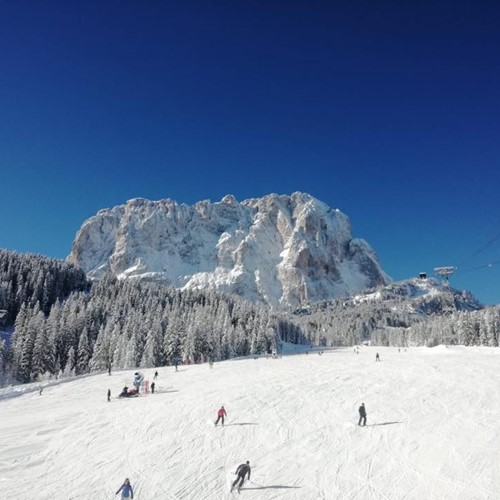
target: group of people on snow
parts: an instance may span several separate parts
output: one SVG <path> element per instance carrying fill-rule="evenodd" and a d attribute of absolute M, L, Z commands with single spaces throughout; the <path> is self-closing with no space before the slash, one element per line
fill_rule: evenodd
<path fill-rule="evenodd" d="M 236 486 L 238 492 L 239 492 L 246 479 L 250 480 L 251 474 L 250 462 L 248 461 L 238 466 L 235 473 L 237 475 L 236 479 L 231 483 L 231 493 Z M 133 488 L 128 478 L 126 478 L 124 482 L 116 493 L 117 494 L 121 493 L 121 499 L 132 500 L 134 497 Z M 366 426 L 367 418 L 367 414 L 365 404 L 361 402 L 361 406 L 358 409 L 359 417 L 358 426 Z M 223 404 L 217 411 L 217 418 L 214 423 L 216 428 L 219 422 L 224 426 L 224 421 L 227 416 L 227 412 Z M 140 379 L 141 383 L 144 377 L 140 372 L 135 372 L 134 385 L 136 385 L 136 381 Z M 151 392 L 154 393 L 155 386 L 155 382 L 151 382 Z M 131 391 L 128 387 L 124 387 L 122 393 Z M 155 371 L 154 380 L 158 379 L 158 371 Z M 108 400 L 110 402 L 111 392 L 108 388 Z M 379 353 L 376 353 L 376 361 L 380 361 Z M 359 348 L 355 349 L 356 354 L 359 354 Z M 175 366 L 176 372 L 178 363 L 176 359 Z M 275 350 L 273 353 L 273 357 L 277 356 Z M 137 394 L 140 389 L 137 388 Z M 319 352 L 320 356 L 323 352 Z"/>

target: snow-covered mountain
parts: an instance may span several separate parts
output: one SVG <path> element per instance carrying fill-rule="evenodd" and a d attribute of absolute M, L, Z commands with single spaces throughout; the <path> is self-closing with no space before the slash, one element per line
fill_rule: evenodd
<path fill-rule="evenodd" d="M 460 311 L 476 311 L 484 308 L 470 292 L 457 290 L 446 284 L 432 278 L 415 278 L 396 282 L 349 296 L 298 307 L 293 311 L 295 318 L 313 342 L 329 345 L 351 345 L 368 340 L 373 340 L 373 331 L 394 327 L 406 329 L 439 316 L 448 316 Z M 423 345 L 427 334 L 422 330 L 414 345 Z"/>
<path fill-rule="evenodd" d="M 394 303 L 401 303 L 401 308 L 409 312 L 424 314 L 445 314 L 457 311 L 467 311 L 478 310 L 483 307 L 475 297 L 468 291 L 460 291 L 444 283 L 432 278 L 421 279 L 415 278 L 391 283 L 382 287 L 356 295 L 346 300 L 354 306 L 364 302 L 385 304 Z"/>
<path fill-rule="evenodd" d="M 221 292 L 237 294 L 249 300 L 263 302 L 275 307 L 294 305 L 333 298 L 390 282 L 390 278 L 384 273 L 373 250 L 366 241 L 352 237 L 350 219 L 338 209 L 333 209 L 308 194 L 297 192 L 290 196 L 273 194 L 240 202 L 229 194 L 219 202 L 201 201 L 192 206 L 178 203 L 169 199 L 154 201 L 137 198 L 117 207 L 102 210 L 86 221 L 78 232 L 68 259 L 83 268 L 91 278 L 98 279 L 110 271 L 121 278 L 136 278 L 158 280 L 180 288 L 212 289 Z"/>

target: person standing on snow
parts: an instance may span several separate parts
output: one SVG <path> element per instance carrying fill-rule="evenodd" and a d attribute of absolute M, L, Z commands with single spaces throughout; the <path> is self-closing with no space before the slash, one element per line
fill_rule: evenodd
<path fill-rule="evenodd" d="M 155 388 L 155 382 L 152 382 L 151 385 L 151 393 L 154 394 Z"/>
<path fill-rule="evenodd" d="M 110 402 L 111 395 L 111 391 L 112 390 L 108 389 L 107 394 L 107 401 Z"/>
<path fill-rule="evenodd" d="M 362 403 L 358 410 L 360 417 L 359 416 L 358 426 L 362 424 L 360 423 L 363 422 L 363 426 L 366 426 L 366 422 L 367 418 L 366 409 L 364 403 Z"/>
<path fill-rule="evenodd" d="M 116 491 L 116 495 L 121 492 L 121 498 L 124 499 L 130 499 L 132 500 L 134 497 L 132 485 L 131 486 L 130 481 L 127 477 L 124 482 L 117 492 Z"/>
<path fill-rule="evenodd" d="M 224 425 L 224 419 L 225 415 L 227 418 L 227 413 L 224 407 L 224 405 L 223 404 L 219 410 L 218 409 L 217 416 L 218 414 L 215 424 L 216 427 L 218 423 L 220 419 L 223 427 Z"/>
<path fill-rule="evenodd" d="M 376 361 L 380 361 L 380 357 L 378 351 L 376 354 Z"/>
<path fill-rule="evenodd" d="M 154 380 L 157 379 L 158 375 L 158 371 L 155 371 L 154 376 Z"/>
<path fill-rule="evenodd" d="M 243 483 L 244 483 L 246 474 L 248 474 L 248 480 L 250 480 L 251 470 L 249 463 L 249 461 L 245 461 L 247 462 L 244 464 L 239 465 L 235 473 L 237 476 L 236 480 L 232 483 L 231 490 L 232 491 L 239 481 L 238 487 L 237 485 L 238 493 Z"/>

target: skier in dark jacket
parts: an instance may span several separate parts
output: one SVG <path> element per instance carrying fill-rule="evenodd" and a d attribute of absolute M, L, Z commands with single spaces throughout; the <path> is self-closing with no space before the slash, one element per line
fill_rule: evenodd
<path fill-rule="evenodd" d="M 380 361 L 380 358 L 379 353 L 376 353 L 376 361 Z"/>
<path fill-rule="evenodd" d="M 235 473 L 237 476 L 236 480 L 233 483 L 231 487 L 231 492 L 238 483 L 237 489 L 239 491 L 245 480 L 245 477 L 248 473 L 248 480 L 250 480 L 251 470 L 249 463 L 249 461 L 245 461 L 247 462 L 244 464 L 239 465 Z"/>
<path fill-rule="evenodd" d="M 360 417 L 359 418 L 358 425 L 361 425 L 362 422 L 364 423 L 362 425 L 365 426 L 367 417 L 366 410 L 364 403 L 362 403 L 358 410 L 359 412 Z"/>
<path fill-rule="evenodd" d="M 127 477 L 124 482 L 117 492 L 116 491 L 116 495 L 121 492 L 121 498 L 124 499 L 129 499 L 133 500 L 134 497 L 132 485 Z"/>
<path fill-rule="evenodd" d="M 151 393 L 153 394 L 155 390 L 155 382 L 152 382 L 151 385 Z"/>
<path fill-rule="evenodd" d="M 112 390 L 108 389 L 107 394 L 107 401 L 110 402 L 111 395 L 111 391 Z"/>

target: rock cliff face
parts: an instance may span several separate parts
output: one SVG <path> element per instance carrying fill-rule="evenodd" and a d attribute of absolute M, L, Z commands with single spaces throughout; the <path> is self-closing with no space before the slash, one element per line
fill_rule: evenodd
<path fill-rule="evenodd" d="M 78 232 L 68 259 L 83 268 L 91 278 L 98 279 L 109 270 L 120 278 L 136 278 L 162 281 L 179 288 L 209 289 L 239 295 L 249 300 L 263 302 L 275 308 L 294 306 L 356 292 L 366 288 L 386 284 L 391 280 L 380 267 L 376 254 L 364 240 L 352 238 L 350 221 L 345 214 L 326 205 L 308 194 L 298 192 L 289 196 L 271 195 L 239 202 L 231 195 L 227 195 L 219 202 L 201 201 L 192 206 L 177 203 L 169 199 L 157 201 L 133 199 L 123 205 L 101 211 L 86 221 Z"/>

